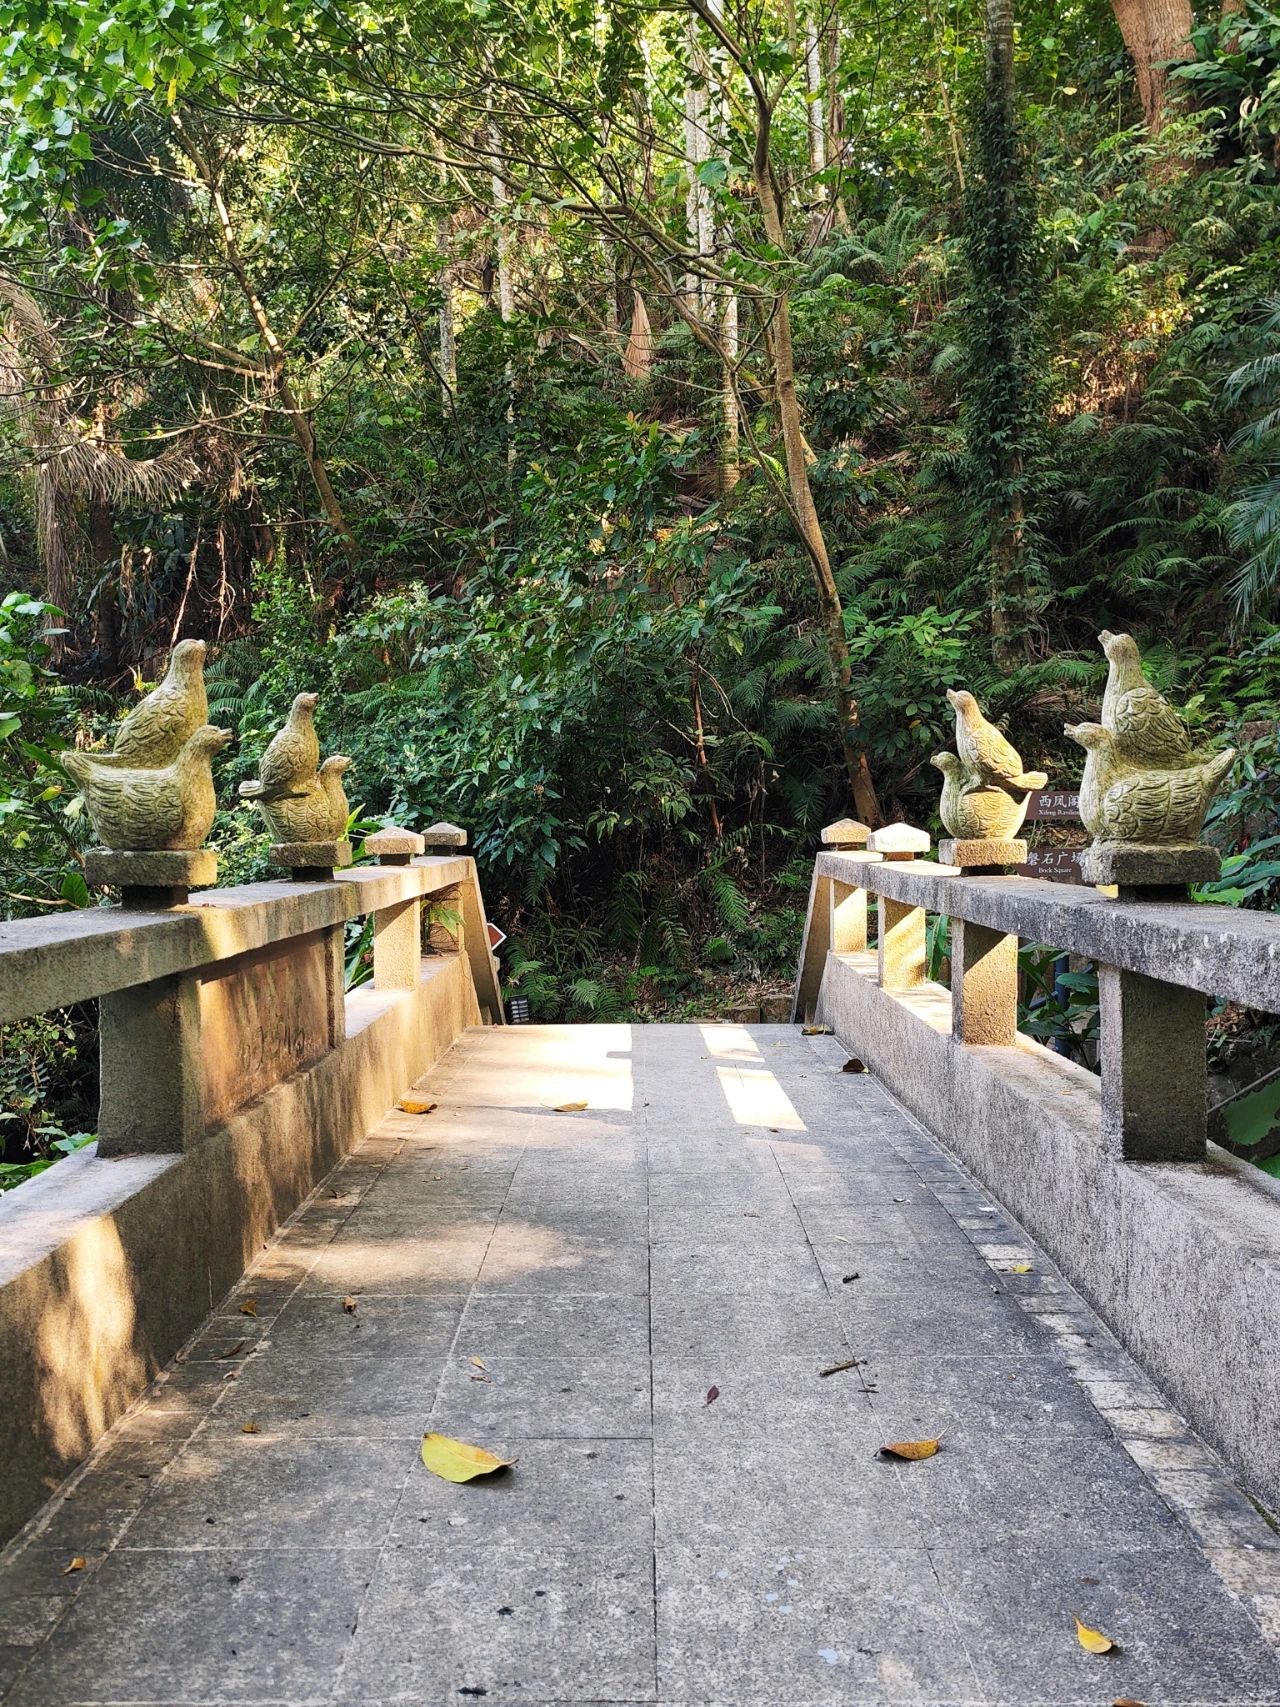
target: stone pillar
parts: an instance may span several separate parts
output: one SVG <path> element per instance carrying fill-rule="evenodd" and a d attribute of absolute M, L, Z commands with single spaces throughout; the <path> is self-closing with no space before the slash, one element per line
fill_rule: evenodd
<path fill-rule="evenodd" d="M 464 934 L 461 885 L 454 884 L 437 891 L 428 898 L 425 951 L 430 954 L 460 953 L 464 946 Z M 451 920 L 438 917 L 441 912 L 453 915 Z"/>
<path fill-rule="evenodd" d="M 867 947 L 867 894 L 865 889 L 833 879 L 830 883 L 830 947 L 837 955 L 864 952 Z"/>
<path fill-rule="evenodd" d="M 951 956 L 952 1030 L 955 1039 L 970 1045 L 1012 1046 L 1016 1040 L 1018 938 L 957 918 L 951 918 Z"/>
<path fill-rule="evenodd" d="M 130 1154 L 181 1152 L 192 1145 L 202 1133 L 204 1104 L 199 981 L 195 974 L 182 972 L 101 997 L 99 1007 L 100 1084 L 99 1154 L 105 1158 Z"/>
<path fill-rule="evenodd" d="M 379 910 L 374 916 L 374 987 L 379 990 L 416 989 L 420 973 L 422 914 L 422 897 L 415 896 L 405 901 Z M 415 832 L 389 827 L 366 837 L 365 851 L 377 855 L 380 865 L 406 866 L 424 850 L 424 838 Z"/>
<path fill-rule="evenodd" d="M 468 838 L 467 833 L 464 829 L 446 822 L 438 822 L 428 827 L 423 833 L 423 839 L 427 853 L 434 855 L 456 854 L 466 846 Z"/>
<path fill-rule="evenodd" d="M 896 901 L 881 894 L 879 898 L 878 969 L 881 989 L 902 990 L 918 987 L 925 982 L 926 962 L 926 914 L 923 908 Z"/>
<path fill-rule="evenodd" d="M 1203 1161 L 1205 1154 L 1207 1115 L 1207 1075 L 1205 1041 L 1205 997 L 1199 992 L 1122 969 L 1098 966 L 1100 1014 L 1103 1143 L 1108 1155 L 1130 1161 Z"/>
<path fill-rule="evenodd" d="M 339 924 L 326 928 L 323 934 L 326 948 L 326 991 L 330 1047 L 336 1047 L 345 1040 L 345 925 Z"/>
<path fill-rule="evenodd" d="M 924 908 L 893 900 L 881 893 L 879 897 L 878 964 L 880 987 L 888 991 L 914 988 L 924 983 L 926 970 L 926 916 Z M 867 842 L 867 851 L 890 863 L 910 863 L 919 855 L 928 853 L 931 843 L 928 833 L 903 823 L 895 823 L 873 831 Z"/>

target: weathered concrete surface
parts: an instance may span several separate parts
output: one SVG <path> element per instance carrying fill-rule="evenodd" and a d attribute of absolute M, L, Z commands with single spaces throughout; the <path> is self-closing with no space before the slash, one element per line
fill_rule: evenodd
<path fill-rule="evenodd" d="M 100 1158 L 92 1147 L 0 1199 L 0 1507 L 0 1536 L 10 1535 L 134 1399 L 315 1184 L 380 1119 L 405 1084 L 481 1017 L 466 962 L 455 956 L 423 961 L 416 990 L 356 990 L 347 998 L 345 1039 L 235 1112 L 223 1125 L 199 1134 L 182 1155 Z"/>
<path fill-rule="evenodd" d="M 1098 1077 L 1022 1037 L 1014 1047 L 970 1049 L 950 1036 L 951 994 L 932 983 L 904 993 L 880 990 L 873 953 L 829 959 L 819 1005 L 820 1016 L 954 1152 L 1042 1244 L 1148 1371 L 1245 1477 L 1258 1498 L 1274 1510 L 1280 1507 L 1280 1430 L 1260 1420 L 1280 1416 L 1280 1187 L 1257 1169 L 1212 1147 L 1205 1163 L 1124 1162 L 1108 1152 Z M 1169 1073 L 1178 1071 L 1175 1036 Z"/>
<path fill-rule="evenodd" d="M 1274 915 L 1192 902 L 1114 900 L 1090 889 L 1023 877 L 964 877 L 941 865 L 885 862 L 869 870 L 850 866 L 848 854 L 821 852 L 816 858 L 814 883 L 824 878 L 865 883 L 872 891 L 939 914 L 961 914 L 988 928 L 1066 950 L 1075 954 L 1271 1012 L 1280 1012 L 1280 928 Z"/>
<path fill-rule="evenodd" d="M 439 1105 L 429 1116 L 395 1114 L 330 1176 L 68 1490 L 0 1562 L 0 1691 L 8 1707 L 117 1703 L 427 1705 L 483 1699 L 487 1707 L 610 1702 L 757 1707 L 868 1703 L 1280 1702 L 1280 1671 L 1259 1621 L 1280 1626 L 1280 1544 L 1203 1447 L 1025 1236 L 872 1080 L 843 1074 L 844 1048 L 785 1028 L 604 1027 L 472 1032 L 422 1084 Z M 505 1477 L 457 1488 L 432 1478 L 417 1459 L 426 1426 L 518 1456 Z M 941 1434 L 942 1451 L 926 1463 L 896 1464 L 875 1455 L 882 1442 Z M 1077 1612 L 1120 1644 L 1105 1660 L 1086 1655 L 1074 1639 Z"/>

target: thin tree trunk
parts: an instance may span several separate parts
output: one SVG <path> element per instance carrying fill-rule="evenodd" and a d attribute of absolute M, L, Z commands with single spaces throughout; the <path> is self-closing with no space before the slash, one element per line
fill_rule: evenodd
<path fill-rule="evenodd" d="M 788 485 L 794 516 L 812 568 L 833 683 L 843 755 L 856 810 L 866 823 L 879 823 L 880 811 L 864 749 L 858 743 L 859 706 L 852 684 L 852 673 L 842 607 L 809 479 L 807 452 L 796 385 L 788 296 L 783 290 L 775 300 L 770 341 L 779 427 L 783 441 Z M 779 250 L 784 250 L 785 234 L 780 198 L 770 164 L 768 115 L 761 115 L 757 133 L 755 171 L 765 237 Z"/>
<path fill-rule="evenodd" d="M 211 199 L 227 264 L 244 298 L 264 346 L 266 370 L 274 384 L 279 405 L 288 420 L 329 523 L 350 555 L 358 545 L 332 486 L 307 413 L 293 390 L 286 353 L 274 330 L 239 249 L 230 212 L 216 177 L 192 145 L 175 113 L 173 117 L 183 148 L 192 162 Z"/>
<path fill-rule="evenodd" d="M 1170 107 L 1169 74 L 1165 62 L 1186 59 L 1192 55 L 1189 39 L 1194 23 L 1191 0 L 1112 0 L 1113 9 L 1123 38 L 1134 64 L 1138 94 L 1148 132 L 1153 137 L 1159 134 Z"/>
<path fill-rule="evenodd" d="M 966 185 L 960 137 L 949 87 L 945 72 L 931 0 L 923 0 L 924 15 L 931 43 L 930 68 L 938 89 L 940 103 L 947 132 L 949 149 L 959 191 L 963 196 Z"/>

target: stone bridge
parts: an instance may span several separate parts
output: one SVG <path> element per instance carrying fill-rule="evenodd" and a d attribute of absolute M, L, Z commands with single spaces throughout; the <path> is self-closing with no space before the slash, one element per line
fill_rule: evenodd
<path fill-rule="evenodd" d="M 1266 1512 L 1280 1506 L 1280 1199 L 1274 1182 L 1207 1142 L 1203 1018 L 1206 993 L 1280 1011 L 1280 920 L 1218 908 L 1119 901 L 1028 879 L 966 878 L 935 864 L 827 851 L 817 858 L 797 994 L 797 1026 L 506 1027 L 473 863 L 457 856 L 351 870 L 334 879 L 219 890 L 164 913 L 93 910 L 0 929 L 0 1021 L 100 998 L 101 1138 L 0 1202 L 0 1698 L 10 1707 L 447 1703 L 798 1707 L 820 1703 L 1280 1703 L 1280 1542 Z M 1051 943 L 1100 966 L 1102 1070 L 1095 1076 L 1015 1033 L 1017 940 Z M 427 1430 L 486 1446 L 515 1465 L 462 1486 L 432 1476 L 418 1452 Z M 343 936 L 354 919 L 372 919 L 373 981 L 347 989 Z M 951 919 L 950 991 L 925 977 L 929 915 Z M 941 1441 L 928 1458 L 884 1456 L 887 1443 Z M 1076 1620 L 1113 1644 L 1104 1654 L 1082 1645 Z"/>

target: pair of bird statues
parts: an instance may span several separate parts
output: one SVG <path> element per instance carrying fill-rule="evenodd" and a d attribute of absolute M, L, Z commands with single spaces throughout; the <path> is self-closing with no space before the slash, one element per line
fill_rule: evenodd
<path fill-rule="evenodd" d="M 139 702 L 119 726 L 110 753 L 66 751 L 60 763 L 81 789 L 96 837 L 104 847 L 118 851 L 198 850 L 210 832 L 217 806 L 212 774 L 212 758 L 234 739 L 230 730 L 210 725 L 203 673 L 206 643 L 185 639 L 173 649 L 164 680 Z M 258 780 L 241 784 L 239 794 L 259 807 L 278 843 L 334 842 L 345 834 L 349 813 L 341 778 L 352 761 L 340 754 L 321 763 L 314 719 L 318 695 L 305 693 L 296 696 L 287 721 L 264 753 Z"/>
<path fill-rule="evenodd" d="M 1066 725 L 1063 732 L 1086 750 L 1080 793 L 1080 817 L 1098 847 L 1184 848 L 1197 846 L 1209 805 L 1235 760 L 1232 747 L 1211 755 L 1194 749 L 1182 715 L 1144 677 L 1139 651 L 1131 635 L 1102 632 L 1099 638 L 1109 665 L 1100 722 Z M 948 690 L 956 715 L 957 752 L 936 754 L 932 761 L 945 778 L 939 812 L 950 835 L 962 839 L 1010 841 L 1023 825 L 1032 791 L 1046 785 L 1044 772 L 1026 772 L 1014 747 L 984 718 L 972 694 Z"/>

